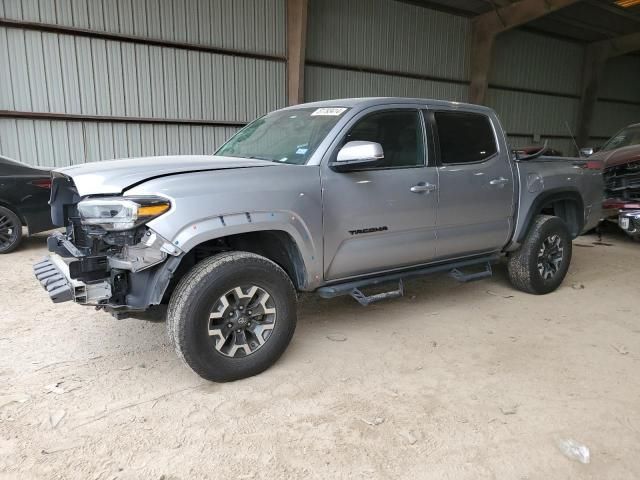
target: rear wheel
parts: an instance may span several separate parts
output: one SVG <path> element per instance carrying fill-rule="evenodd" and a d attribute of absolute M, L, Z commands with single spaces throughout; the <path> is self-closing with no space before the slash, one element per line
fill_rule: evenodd
<path fill-rule="evenodd" d="M 18 247 L 22 239 L 22 224 L 18 216 L 12 211 L 4 207 L 0 207 L 0 254 L 10 253 Z"/>
<path fill-rule="evenodd" d="M 539 215 L 535 219 L 531 228 L 519 250 L 510 255 L 508 262 L 508 270 L 511 283 L 518 289 L 528 293 L 537 294 L 545 294 L 556 290 L 562 282 L 569 268 L 572 252 L 572 240 L 568 229 L 564 221 L 555 216 Z"/>
<path fill-rule="evenodd" d="M 296 326 L 296 296 L 294 287 L 286 272 L 275 263 L 263 257 L 248 252 L 226 252 L 203 260 L 184 276 L 171 297 L 167 314 L 167 330 L 169 338 L 179 356 L 199 375 L 206 379 L 220 382 L 236 380 L 258 374 L 272 365 L 281 355 L 289 344 Z"/>

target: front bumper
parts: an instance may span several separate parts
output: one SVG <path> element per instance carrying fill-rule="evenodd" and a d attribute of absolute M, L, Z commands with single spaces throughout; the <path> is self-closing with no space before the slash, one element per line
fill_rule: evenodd
<path fill-rule="evenodd" d="M 69 280 L 65 275 L 49 257 L 46 257 L 33 266 L 35 276 L 48 293 L 51 299 L 55 303 L 59 303 L 73 300 L 73 292 Z"/>
<path fill-rule="evenodd" d="M 57 254 L 52 254 L 34 265 L 34 273 L 36 277 L 47 292 L 54 303 L 59 303 L 69 301 L 87 305 L 100 305 L 107 301 L 112 295 L 111 285 L 106 280 L 88 283 L 83 282 L 76 279 L 72 279 L 69 270 L 69 261 Z"/>
<path fill-rule="evenodd" d="M 616 220 L 621 212 L 630 211 L 640 210 L 640 202 L 634 201 L 625 200 L 621 199 L 610 198 L 605 200 L 602 206 L 602 218 Z"/>
<path fill-rule="evenodd" d="M 618 225 L 627 233 L 633 236 L 640 235 L 640 210 L 629 210 L 625 211 L 620 211 L 618 218 Z"/>

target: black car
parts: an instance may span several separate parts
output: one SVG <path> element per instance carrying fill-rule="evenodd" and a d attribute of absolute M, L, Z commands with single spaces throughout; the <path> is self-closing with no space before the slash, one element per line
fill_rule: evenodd
<path fill-rule="evenodd" d="M 0 254 L 8 253 L 16 249 L 22 240 L 22 226 L 27 227 L 29 235 L 54 228 L 51 219 L 49 201 L 51 189 L 51 183 L 50 172 L 45 169 L 35 168 L 0 156 Z"/>

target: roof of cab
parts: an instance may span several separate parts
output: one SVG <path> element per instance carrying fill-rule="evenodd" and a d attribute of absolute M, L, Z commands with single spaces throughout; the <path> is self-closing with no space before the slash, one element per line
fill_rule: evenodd
<path fill-rule="evenodd" d="M 460 102 L 429 99 L 417 98 L 395 97 L 362 97 L 358 98 L 334 99 L 294 105 L 286 108 L 289 109 L 311 107 L 315 108 L 328 107 L 368 108 L 368 107 L 392 104 L 398 104 L 409 103 L 413 104 L 418 103 L 436 107 L 440 106 L 453 107 L 457 107 L 464 110 L 491 112 L 490 108 L 485 106 Z"/>

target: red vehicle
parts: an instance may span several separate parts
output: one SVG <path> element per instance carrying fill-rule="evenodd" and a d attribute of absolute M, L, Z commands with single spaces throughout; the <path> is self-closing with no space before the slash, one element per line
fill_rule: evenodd
<path fill-rule="evenodd" d="M 526 146 L 515 149 L 516 153 L 520 155 L 530 155 L 539 152 L 542 147 L 538 145 L 529 145 L 531 146 Z M 546 156 L 553 156 L 560 157 L 564 156 L 562 152 L 549 147 L 546 147 L 544 154 Z"/>
<path fill-rule="evenodd" d="M 601 149 L 591 156 L 590 159 L 604 161 L 605 197 L 603 207 L 603 216 L 607 219 L 615 219 L 623 230 L 636 239 L 640 239 L 640 123 L 627 126 L 606 142 Z"/>

